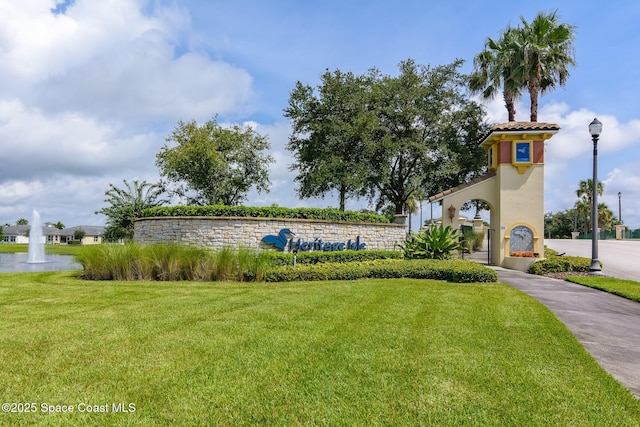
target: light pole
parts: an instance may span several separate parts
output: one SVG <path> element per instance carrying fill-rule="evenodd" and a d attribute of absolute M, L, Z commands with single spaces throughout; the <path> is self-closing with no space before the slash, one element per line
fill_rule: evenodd
<path fill-rule="evenodd" d="M 618 192 L 619 204 L 619 223 L 622 224 L 623 224 L 621 216 L 621 199 L 622 193 L 620 192 Z"/>
<path fill-rule="evenodd" d="M 592 221 L 592 258 L 589 270 L 590 274 L 596 275 L 601 274 L 601 269 L 598 258 L 598 228 L 597 193 L 597 142 L 602 130 L 602 123 L 597 120 L 595 117 L 588 127 L 593 141 L 593 162 L 592 195 L 592 205 L 591 209 Z"/>

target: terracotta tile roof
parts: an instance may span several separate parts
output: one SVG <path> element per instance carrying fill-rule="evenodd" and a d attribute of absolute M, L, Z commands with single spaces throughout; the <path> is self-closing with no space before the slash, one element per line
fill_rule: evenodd
<path fill-rule="evenodd" d="M 513 131 L 527 131 L 531 130 L 540 131 L 556 131 L 560 130 L 560 126 L 558 124 L 537 122 L 522 122 L 514 121 L 498 124 L 492 126 L 491 131 L 498 131 L 502 130 Z"/>
<path fill-rule="evenodd" d="M 489 179 L 496 175 L 496 171 L 491 171 L 483 175 L 475 178 L 465 183 L 459 185 L 450 189 L 445 190 L 435 195 L 429 197 L 428 200 L 432 202 L 436 201 L 448 195 L 473 185 Z"/>
<path fill-rule="evenodd" d="M 490 129 L 480 140 L 480 145 L 484 145 L 492 140 L 499 139 L 506 134 L 510 134 L 525 133 L 543 135 L 543 139 L 547 139 L 552 135 L 556 133 L 560 130 L 560 126 L 558 124 L 537 122 L 522 122 L 514 121 L 492 125 Z"/>

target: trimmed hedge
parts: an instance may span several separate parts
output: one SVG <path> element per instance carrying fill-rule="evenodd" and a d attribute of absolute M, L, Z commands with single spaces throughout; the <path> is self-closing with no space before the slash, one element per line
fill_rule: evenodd
<path fill-rule="evenodd" d="M 141 214 L 141 218 L 156 217 L 189 217 L 193 216 L 216 217 L 244 217 L 321 220 L 348 222 L 383 223 L 389 223 L 388 219 L 381 215 L 349 211 L 342 211 L 332 208 L 296 208 L 274 207 L 257 207 L 212 205 L 213 206 L 162 206 L 145 209 Z"/>
<path fill-rule="evenodd" d="M 403 253 L 399 251 L 383 250 L 347 250 L 343 251 L 322 252 L 320 251 L 298 253 L 296 259 L 296 265 L 307 264 L 332 263 L 344 263 L 358 261 L 369 261 L 381 259 L 403 259 Z M 274 252 L 264 252 L 263 255 L 267 258 L 270 265 L 275 266 L 292 266 L 294 255 L 291 253 Z"/>
<path fill-rule="evenodd" d="M 529 268 L 529 273 L 539 275 L 543 275 L 547 273 L 558 272 L 589 272 L 591 264 L 591 259 L 583 257 L 571 256 L 551 256 L 549 258 L 532 263 Z M 603 263 L 599 260 L 601 268 Z"/>
<path fill-rule="evenodd" d="M 337 263 L 311 264 L 294 266 L 285 266 L 275 267 L 266 271 L 263 277 L 265 282 L 339 280 L 353 280 L 367 278 L 411 278 L 441 280 L 459 283 L 484 282 L 497 282 L 497 276 L 496 271 L 474 262 L 461 260 L 408 260 L 387 259 L 383 260 L 358 261 L 341 264 Z"/>

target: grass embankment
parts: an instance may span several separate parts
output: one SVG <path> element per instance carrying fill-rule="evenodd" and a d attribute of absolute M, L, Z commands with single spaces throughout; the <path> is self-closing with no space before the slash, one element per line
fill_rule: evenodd
<path fill-rule="evenodd" d="M 456 284 L 408 279 L 278 283 L 106 282 L 79 281 L 73 272 L 0 274 L 0 358 L 3 370 L 0 387 L 3 402 L 36 402 L 37 414 L 0 413 L 0 424 L 95 425 L 451 425 L 599 426 L 640 424 L 640 402 L 605 372 L 551 313 L 533 299 L 508 286 L 497 284 Z M 76 412 L 47 415 L 41 412 L 42 405 L 73 405 Z M 78 404 L 107 405 L 108 413 L 80 413 Z M 123 403 L 135 405 L 135 412 L 113 413 L 113 404 Z"/>
<path fill-rule="evenodd" d="M 76 255 L 82 250 L 83 246 L 79 245 L 69 245 L 65 244 L 59 245 L 55 245 L 45 244 L 45 254 L 66 255 Z M 0 253 L 7 253 L 28 252 L 28 244 L 12 244 L 0 244 Z"/>
<path fill-rule="evenodd" d="M 578 284 L 605 291 L 631 300 L 640 302 L 640 282 L 629 280 L 607 277 L 585 276 L 568 276 L 565 280 Z"/>

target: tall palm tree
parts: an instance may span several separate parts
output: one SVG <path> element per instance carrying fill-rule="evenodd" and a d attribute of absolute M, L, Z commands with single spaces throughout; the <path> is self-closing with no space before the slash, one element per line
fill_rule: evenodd
<path fill-rule="evenodd" d="M 591 204 L 586 196 L 582 196 L 575 204 L 574 207 L 576 211 L 578 217 L 579 217 L 582 224 L 581 228 L 583 233 L 586 234 L 590 229 L 590 221 L 589 219 L 591 215 Z"/>
<path fill-rule="evenodd" d="M 515 72 L 518 35 L 518 30 L 508 26 L 502 33 L 498 40 L 488 37 L 485 43 L 484 50 L 474 57 L 474 70 L 470 76 L 469 83 L 469 88 L 472 93 L 481 95 L 482 99 L 494 99 L 502 89 L 502 94 L 508 114 L 508 121 L 515 121 L 515 103 L 521 96 L 520 89 L 525 85 L 523 81 L 517 80 L 518 77 Z"/>
<path fill-rule="evenodd" d="M 593 186 L 593 179 L 580 180 L 579 186 L 576 192 L 577 197 L 586 196 L 589 202 L 592 200 Z M 602 182 L 598 180 L 597 185 L 597 192 L 599 196 L 603 195 L 604 186 Z"/>
<path fill-rule="evenodd" d="M 598 227 L 605 230 L 612 230 L 613 226 L 615 215 L 608 206 L 604 203 L 598 203 Z"/>
<path fill-rule="evenodd" d="M 578 189 L 576 191 L 576 195 L 581 199 L 576 204 L 576 208 L 582 213 L 584 213 L 585 222 L 585 231 L 588 230 L 591 223 L 591 212 L 593 188 L 593 179 L 580 180 Z M 596 190 L 599 196 L 602 196 L 604 188 L 602 182 L 598 181 Z"/>
<path fill-rule="evenodd" d="M 515 74 L 514 80 L 521 82 L 525 81 L 530 97 L 530 122 L 536 122 L 538 113 L 538 96 L 554 89 L 557 85 L 564 86 L 569 76 L 568 66 L 575 66 L 573 43 L 575 36 L 575 26 L 559 23 L 559 17 L 557 11 L 547 14 L 539 12 L 530 24 L 521 16 L 522 27 L 518 27 L 516 41 L 520 43 L 517 49 L 517 69 L 513 70 Z"/>

